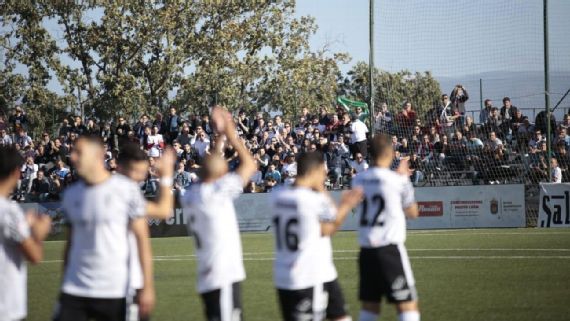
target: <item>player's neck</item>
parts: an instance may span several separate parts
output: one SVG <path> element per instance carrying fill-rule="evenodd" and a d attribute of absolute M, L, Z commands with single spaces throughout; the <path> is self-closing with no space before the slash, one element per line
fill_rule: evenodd
<path fill-rule="evenodd" d="M 108 171 L 103 167 L 104 168 L 99 168 L 92 171 L 87 175 L 83 175 L 82 177 L 86 184 L 91 185 L 97 185 L 105 181 L 110 178 L 111 174 L 109 171 Z"/>
<path fill-rule="evenodd" d="M 0 183 L 0 198 L 8 198 L 12 192 L 14 188 L 6 181 L 2 181 L 4 182 Z"/>
<path fill-rule="evenodd" d="M 313 189 L 313 182 L 310 178 L 306 177 L 297 177 L 293 185 L 296 187 L 306 188 L 309 189 Z"/>
<path fill-rule="evenodd" d="M 373 167 L 382 168 L 390 168 L 392 161 L 391 159 L 387 160 L 388 159 L 378 159 L 374 161 L 373 166 Z"/>

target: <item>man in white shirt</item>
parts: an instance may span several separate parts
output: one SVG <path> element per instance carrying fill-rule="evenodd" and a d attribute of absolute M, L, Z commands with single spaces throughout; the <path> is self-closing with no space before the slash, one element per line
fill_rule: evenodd
<path fill-rule="evenodd" d="M 16 186 L 20 176 L 20 168 L 24 161 L 16 149 L 10 146 L 0 146 L 0 284 L 0 320 L 13 321 L 26 319 L 27 313 L 27 278 L 26 259 L 36 265 L 43 259 L 43 248 L 42 243 L 48 234 L 51 226 L 51 221 L 48 215 L 37 215 L 30 213 L 26 216 L 17 204 L 9 200 L 10 195 Z"/>
<path fill-rule="evenodd" d="M 241 162 L 235 172 L 228 172 L 228 163 L 219 153 L 212 153 L 205 158 L 199 184 L 192 185 L 189 191 L 182 197 L 181 202 L 185 213 L 188 217 L 189 231 L 194 237 L 195 248 L 198 261 L 197 281 L 197 289 L 201 296 L 204 303 L 207 321 L 241 321 L 242 311 L 240 289 L 240 284 L 245 278 L 239 229 L 233 201 L 240 195 L 257 167 L 255 161 L 237 134 L 236 127 L 232 119 L 231 114 L 220 107 L 215 107 L 212 113 L 212 120 L 217 131 L 226 137 L 227 141 L 236 151 Z"/>
<path fill-rule="evenodd" d="M 366 125 L 358 118 L 354 117 L 351 124 L 351 152 L 355 155 L 360 152 L 366 159 L 368 153 L 367 146 L 367 137 L 368 129 Z"/>
<path fill-rule="evenodd" d="M 273 229 L 276 242 L 274 269 L 274 282 L 277 289 L 283 318 L 286 321 L 322 320 L 326 318 L 331 320 L 346 321 L 352 320 L 345 308 L 344 299 L 337 277 L 337 272 L 333 262 L 333 256 L 330 236 L 340 228 L 346 216 L 361 199 L 363 190 L 357 189 L 344 193 L 338 208 L 325 192 L 324 183 L 327 177 L 324 158 L 320 152 L 307 152 L 299 156 L 297 179 L 293 186 L 287 187 L 274 191 L 271 195 L 270 203 L 273 210 Z"/>
<path fill-rule="evenodd" d="M 197 135 L 196 140 L 193 145 L 193 146 L 197 152 L 200 159 L 203 159 L 209 151 L 210 143 L 210 141 L 205 131 L 200 131 Z"/>
<path fill-rule="evenodd" d="M 120 174 L 112 175 L 106 170 L 104 162 L 105 150 L 99 137 L 91 136 L 81 136 L 76 142 L 70 158 L 82 180 L 67 188 L 63 196 L 62 205 L 69 228 L 64 257 L 64 273 L 59 304 L 54 314 L 57 321 L 95 320 L 99 321 L 125 320 L 127 300 L 130 287 L 130 251 L 138 251 L 143 277 L 143 285 L 138 298 L 140 317 L 147 317 L 153 309 L 155 298 L 152 271 L 152 257 L 147 223 L 145 219 L 145 202 L 138 185 L 128 178 Z M 131 248 L 129 238 L 131 232 L 137 240 L 137 249 Z"/>
<path fill-rule="evenodd" d="M 360 281 L 359 298 L 362 303 L 359 321 L 378 321 L 380 310 L 380 302 L 383 296 L 391 303 L 395 303 L 400 321 L 420 321 L 415 283 L 408 256 L 404 244 L 406 237 L 406 218 L 416 218 L 420 214 L 414 195 L 414 190 L 409 178 L 408 160 L 401 160 L 398 172 L 390 170 L 394 157 L 390 136 L 377 134 L 371 144 L 371 155 L 373 163 L 373 167 L 357 176 L 353 181 L 353 186 L 363 188 L 365 194 L 360 211 L 359 241 L 361 249 L 359 257 L 359 267 Z"/>
<path fill-rule="evenodd" d="M 172 148 L 166 148 L 162 156 L 155 161 L 159 176 L 159 188 L 158 197 L 153 201 L 146 202 L 146 217 L 152 219 L 169 219 L 172 215 L 174 204 L 174 198 L 172 190 L 174 165 L 176 160 L 176 156 Z M 149 168 L 149 158 L 146 152 L 140 148 L 140 145 L 135 143 L 127 143 L 122 146 L 117 159 L 119 173 L 129 178 L 139 185 L 144 182 L 147 177 Z M 140 293 L 143 286 L 143 277 L 137 247 L 137 241 L 135 235 L 131 232 L 129 236 L 129 240 L 131 248 L 129 261 L 130 269 L 130 285 L 127 311 L 129 315 L 134 315 L 138 314 Z M 137 319 L 141 321 L 146 321 L 150 318 L 141 316 L 128 319 L 129 321 Z"/>
<path fill-rule="evenodd" d="M 352 174 L 355 175 L 360 173 L 363 172 L 369 168 L 367 161 L 366 161 L 361 153 L 357 153 L 355 156 L 355 160 L 351 161 Z"/>

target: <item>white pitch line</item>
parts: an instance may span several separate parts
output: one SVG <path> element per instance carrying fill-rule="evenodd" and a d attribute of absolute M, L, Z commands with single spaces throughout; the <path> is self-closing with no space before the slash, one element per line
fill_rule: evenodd
<path fill-rule="evenodd" d="M 519 248 L 514 249 L 506 248 L 451 248 L 447 249 L 441 248 L 421 248 L 417 249 L 406 249 L 410 252 L 419 251 L 417 252 L 424 251 L 483 251 L 531 251 L 554 252 L 570 252 L 570 249 L 549 249 L 533 248 L 529 249 Z M 242 254 L 245 256 L 268 255 L 273 255 L 275 252 L 246 252 Z M 188 255 L 174 255 L 158 256 L 154 256 L 154 258 L 165 258 L 188 257 L 196 257 L 196 254 L 190 254 Z M 359 252 L 359 250 L 334 250 L 333 253 L 355 253 Z"/>
<path fill-rule="evenodd" d="M 478 255 L 476 256 L 410 256 L 411 259 L 439 259 L 448 260 L 471 259 L 469 260 L 478 259 L 570 259 L 570 256 L 566 255 L 548 256 L 541 255 L 535 256 L 512 256 L 496 255 L 484 256 Z M 195 255 L 174 255 L 172 256 L 159 256 L 153 257 L 153 261 L 196 261 L 197 259 Z M 273 261 L 274 257 L 264 257 L 260 258 L 244 257 L 242 261 Z M 356 260 L 357 256 L 341 256 L 339 257 L 334 257 L 334 260 Z M 62 260 L 48 260 L 41 263 L 62 263 Z"/>

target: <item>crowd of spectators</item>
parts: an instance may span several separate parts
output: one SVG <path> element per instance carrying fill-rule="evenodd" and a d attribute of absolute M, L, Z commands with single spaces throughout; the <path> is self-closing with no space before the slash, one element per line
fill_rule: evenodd
<path fill-rule="evenodd" d="M 490 184 L 505 183 L 515 178 L 534 183 L 547 180 L 546 118 L 544 113 L 539 113 L 533 123 L 505 97 L 499 109 L 488 98 L 477 122 L 465 114 L 463 105 L 468 98 L 466 90 L 462 87 L 455 87 L 451 98 L 444 94 L 439 105 L 430 109 L 423 117 L 417 114 L 411 102 L 403 102 L 400 111 L 393 113 L 386 104 L 382 104 L 373 119 L 374 132 L 391 134 L 396 156 L 394 166 L 404 157 L 409 159 L 411 180 L 418 185 L 427 182 L 445 173 L 448 179 L 469 179 L 475 184 Z M 120 116 L 112 123 L 100 123 L 92 118 L 84 122 L 80 116 L 65 118 L 55 134 L 45 133 L 33 139 L 27 134 L 31 126 L 24 110 L 17 106 L 9 117 L 0 116 L 0 144 L 15 144 L 27 161 L 22 168 L 22 179 L 14 198 L 23 201 L 57 201 L 62 190 L 78 178 L 69 162 L 70 151 L 79 136 L 87 134 L 99 135 L 105 143 L 107 150 L 106 165 L 111 172 L 117 169 L 116 157 L 122 145 L 128 142 L 137 142 L 148 153 L 150 165 L 148 177 L 141 187 L 149 196 L 155 194 L 158 188 L 158 178 L 154 163 L 167 145 L 172 145 L 178 156 L 173 189 L 180 192 L 199 180 L 200 165 L 207 154 L 216 151 L 213 147 L 220 138 L 212 128 L 208 114 L 197 115 L 181 113 L 171 107 L 167 114 L 143 115 L 135 122 Z M 365 111 L 358 109 L 348 112 L 341 106 L 329 109 L 322 107 L 312 115 L 308 108 L 303 109 L 293 122 L 278 115 L 272 117 L 260 112 L 249 115 L 239 110 L 235 115 L 238 132 L 258 163 L 258 170 L 244 190 L 250 193 L 267 192 L 279 184 L 291 184 L 296 178 L 296 157 L 300 152 L 319 150 L 324 154 L 329 175 L 328 188 L 335 189 L 349 186 L 351 177 L 368 169 L 367 157 L 369 132 L 368 121 L 361 116 Z M 552 182 L 569 181 L 570 114 L 566 114 L 559 124 L 552 116 Z M 231 145 L 221 149 L 231 169 L 236 168 L 239 160 Z"/>

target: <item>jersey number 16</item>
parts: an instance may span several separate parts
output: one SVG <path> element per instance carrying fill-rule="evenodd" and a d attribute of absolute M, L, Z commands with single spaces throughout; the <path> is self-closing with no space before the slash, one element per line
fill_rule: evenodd
<path fill-rule="evenodd" d="M 285 221 L 282 226 L 281 218 L 278 216 L 274 216 L 273 220 L 275 231 L 276 241 L 276 245 L 278 250 L 282 250 L 284 245 L 289 251 L 297 251 L 298 247 L 299 239 L 296 230 L 299 223 L 297 218 L 291 218 Z"/>

